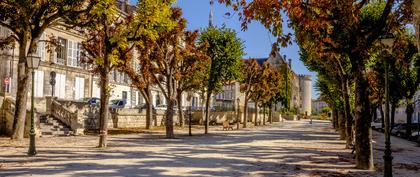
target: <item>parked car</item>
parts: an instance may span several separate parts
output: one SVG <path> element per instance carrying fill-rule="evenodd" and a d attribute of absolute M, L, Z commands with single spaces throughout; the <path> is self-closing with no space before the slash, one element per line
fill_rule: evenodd
<path fill-rule="evenodd" d="M 413 131 L 410 137 L 409 136 L 409 140 L 417 142 L 420 142 L 420 138 L 419 133 L 418 131 Z"/>
<path fill-rule="evenodd" d="M 383 129 L 381 120 L 374 120 L 376 121 L 372 121 L 371 124 L 371 128 L 375 130 L 382 130 Z"/>
<path fill-rule="evenodd" d="M 166 111 L 167 109 L 167 105 L 157 105 L 155 109 L 157 110 L 161 110 Z M 173 111 L 178 111 L 178 107 L 174 105 L 173 107 Z"/>
<path fill-rule="evenodd" d="M 408 125 L 406 124 L 401 124 L 395 127 L 395 128 L 391 130 L 391 134 L 404 138 L 406 138 L 410 139 L 410 137 L 407 137 L 406 134 L 406 129 Z M 418 128 L 418 125 L 416 124 L 410 124 L 411 130 L 413 132 L 417 132 Z"/>
<path fill-rule="evenodd" d="M 119 109 L 124 108 L 127 102 L 126 101 L 126 100 L 121 99 L 117 99 L 115 100 L 111 100 L 109 103 L 109 108 L 112 109 Z"/>
<path fill-rule="evenodd" d="M 90 105 L 99 106 L 100 104 L 100 99 L 95 97 L 91 97 L 93 98 L 89 98 L 87 101 L 88 104 Z"/>
<path fill-rule="evenodd" d="M 399 124 L 395 126 L 391 131 L 391 135 L 400 136 L 400 137 L 404 135 L 405 134 L 405 130 L 406 124 Z"/>
<path fill-rule="evenodd" d="M 162 105 L 157 105 L 155 109 L 158 110 L 162 110 L 166 111 L 167 109 L 167 105 L 160 104 Z"/>

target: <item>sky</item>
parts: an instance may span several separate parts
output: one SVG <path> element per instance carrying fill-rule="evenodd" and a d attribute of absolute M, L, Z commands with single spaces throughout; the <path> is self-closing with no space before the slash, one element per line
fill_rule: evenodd
<path fill-rule="evenodd" d="M 242 31 L 239 19 L 235 12 L 230 8 L 222 4 L 217 3 L 217 0 L 215 0 L 214 9 L 214 16 L 213 20 L 215 26 L 220 26 L 224 25 L 237 31 L 239 39 L 244 40 L 245 51 L 246 55 L 243 58 L 267 58 L 271 50 L 271 44 L 276 40 L 262 25 L 257 22 L 252 22 L 246 31 Z M 183 9 L 183 16 L 188 20 L 187 27 L 190 30 L 202 29 L 207 27 L 209 23 L 209 15 L 210 9 L 209 0 L 177 0 L 175 5 Z M 316 78 L 316 73 L 309 71 L 299 59 L 299 48 L 296 43 L 294 43 L 286 48 L 280 49 L 281 55 L 286 55 L 286 58 L 292 59 L 292 69 L 298 74 L 306 74 L 312 76 L 312 85 L 314 85 Z M 312 99 L 318 98 L 318 94 L 313 87 L 312 92 Z M 130 4 L 136 4 L 137 0 L 130 0 Z M 292 32 L 292 30 L 286 27 L 285 32 Z M 224 16 L 228 11 L 231 15 L 230 17 Z"/>

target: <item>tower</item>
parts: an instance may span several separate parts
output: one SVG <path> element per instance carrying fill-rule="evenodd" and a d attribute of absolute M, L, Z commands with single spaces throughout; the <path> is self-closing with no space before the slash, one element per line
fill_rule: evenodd
<path fill-rule="evenodd" d="M 214 0 L 210 0 L 210 6 L 209 21 L 209 27 L 213 27 L 213 22 L 214 8 Z"/>

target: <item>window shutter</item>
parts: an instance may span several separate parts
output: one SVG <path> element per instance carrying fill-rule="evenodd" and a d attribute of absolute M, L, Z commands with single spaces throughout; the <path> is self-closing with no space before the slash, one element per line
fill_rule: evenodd
<path fill-rule="evenodd" d="M 39 52 L 42 61 L 45 61 L 45 36 L 44 32 L 41 36 L 40 40 L 42 40 L 42 42 L 38 42 L 38 45 L 40 53 Z"/>
<path fill-rule="evenodd" d="M 42 71 L 36 70 L 35 73 L 35 77 L 34 82 L 35 86 L 34 91 L 34 96 L 37 97 L 43 97 L 44 95 L 43 96 L 44 78 L 44 72 Z"/>
<path fill-rule="evenodd" d="M 72 55 L 73 57 L 73 52 L 72 50 L 73 46 L 73 42 L 69 40 L 68 39 L 68 43 L 67 47 L 68 45 L 67 54 L 67 65 L 69 66 L 73 66 L 72 61 L 73 63 L 73 59 Z"/>
<path fill-rule="evenodd" d="M 66 77 L 63 73 L 61 76 L 60 86 L 61 84 L 60 91 L 60 97 L 64 99 L 65 97 L 66 80 Z"/>

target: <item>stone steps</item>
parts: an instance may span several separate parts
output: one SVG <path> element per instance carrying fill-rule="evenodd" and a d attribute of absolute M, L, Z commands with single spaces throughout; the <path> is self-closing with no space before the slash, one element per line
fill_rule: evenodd
<path fill-rule="evenodd" d="M 40 117 L 40 121 L 41 135 L 42 137 L 61 136 L 69 136 L 73 135 L 73 131 L 59 120 L 54 118 L 54 117 L 46 115 L 44 115 Z"/>

